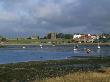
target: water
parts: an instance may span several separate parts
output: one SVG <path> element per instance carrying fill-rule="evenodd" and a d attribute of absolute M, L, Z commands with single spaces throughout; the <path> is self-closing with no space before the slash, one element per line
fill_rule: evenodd
<path fill-rule="evenodd" d="M 110 46 L 101 46 L 101 49 L 97 49 L 97 46 L 83 46 L 85 45 L 79 46 L 79 50 L 75 51 L 73 50 L 74 46 L 75 45 L 64 45 L 50 46 L 52 45 L 47 46 L 43 46 L 42 48 L 39 46 L 32 45 L 28 45 L 27 47 L 26 45 L 24 49 L 23 46 L 7 46 L 4 48 L 0 48 L 0 64 L 9 63 L 23 62 L 32 61 L 37 61 L 52 60 L 58 60 L 70 58 L 72 57 L 73 58 L 77 56 L 77 57 L 81 57 L 84 56 L 82 57 L 93 56 L 110 56 Z M 88 55 L 86 52 L 84 49 L 84 48 L 88 48 L 92 50 L 91 51 Z"/>

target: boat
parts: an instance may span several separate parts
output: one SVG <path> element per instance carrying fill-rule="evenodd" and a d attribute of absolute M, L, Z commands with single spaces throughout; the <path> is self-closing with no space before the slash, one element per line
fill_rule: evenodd
<path fill-rule="evenodd" d="M 78 43 L 76 46 L 75 45 L 73 50 L 75 51 L 78 50 Z"/>
<path fill-rule="evenodd" d="M 77 49 L 75 46 L 73 50 L 76 51 Z"/>
<path fill-rule="evenodd" d="M 101 48 L 99 44 L 99 41 L 98 44 L 97 48 L 100 49 Z"/>
<path fill-rule="evenodd" d="M 100 49 L 101 48 L 98 44 L 98 49 Z"/>
<path fill-rule="evenodd" d="M 86 49 L 86 53 L 88 53 L 88 54 L 92 51 L 89 49 L 90 48 Z"/>
<path fill-rule="evenodd" d="M 78 50 L 78 45 L 74 46 L 74 50 L 73 48 L 74 51 Z"/>
<path fill-rule="evenodd" d="M 24 46 L 21 48 L 25 49 L 27 47 Z"/>
<path fill-rule="evenodd" d="M 99 44 L 99 36 L 97 37 L 98 41 L 98 45 L 97 48 L 100 49 L 101 48 Z"/>
<path fill-rule="evenodd" d="M 41 47 L 44 45 L 40 44 L 40 48 Z"/>
<path fill-rule="evenodd" d="M 56 45 L 51 45 L 54 47 Z"/>

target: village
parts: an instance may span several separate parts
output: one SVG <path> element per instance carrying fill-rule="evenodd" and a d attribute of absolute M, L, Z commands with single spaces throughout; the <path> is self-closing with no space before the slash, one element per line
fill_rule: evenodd
<path fill-rule="evenodd" d="M 13 39 L 1 36 L 0 39 L 0 44 L 42 44 L 40 43 L 45 44 L 63 44 L 76 43 L 80 43 L 78 44 L 83 43 L 110 43 L 110 34 L 82 34 L 78 33 L 70 34 L 59 33 L 51 32 L 52 33 L 48 33 L 42 37 L 38 36 L 37 35 L 37 34 L 30 35 L 29 37 L 19 37 L 13 38 Z"/>

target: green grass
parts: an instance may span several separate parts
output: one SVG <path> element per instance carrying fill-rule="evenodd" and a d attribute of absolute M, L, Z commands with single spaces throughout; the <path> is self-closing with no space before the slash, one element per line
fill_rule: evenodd
<path fill-rule="evenodd" d="M 8 44 L 36 44 L 40 42 L 36 39 L 33 40 L 29 39 L 22 39 L 18 40 L 14 39 L 10 39 L 12 40 L 8 40 Z"/>
<path fill-rule="evenodd" d="M 31 39 L 21 38 L 17 39 L 19 40 L 15 39 L 7 39 L 6 45 L 7 44 L 36 44 L 34 45 L 38 44 L 38 45 L 42 43 L 46 45 L 50 45 L 51 44 L 47 42 L 51 42 L 55 44 L 60 45 L 72 44 L 85 45 L 97 45 L 97 43 L 76 43 L 72 40 L 74 39 Z M 110 42 L 106 43 L 100 43 L 100 45 L 110 45 Z"/>
<path fill-rule="evenodd" d="M 39 44 L 43 43 L 46 44 L 50 44 L 47 42 L 51 42 L 57 44 L 61 44 L 71 42 L 71 39 L 54 39 L 56 40 L 48 39 L 18 39 L 20 40 L 14 39 L 9 39 L 7 44 Z"/>

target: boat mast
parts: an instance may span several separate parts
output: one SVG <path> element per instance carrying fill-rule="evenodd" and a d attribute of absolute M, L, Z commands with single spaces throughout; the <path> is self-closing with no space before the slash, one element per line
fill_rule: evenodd
<path fill-rule="evenodd" d="M 98 45 L 98 49 L 100 49 L 99 39 L 99 35 L 97 35 Z"/>

